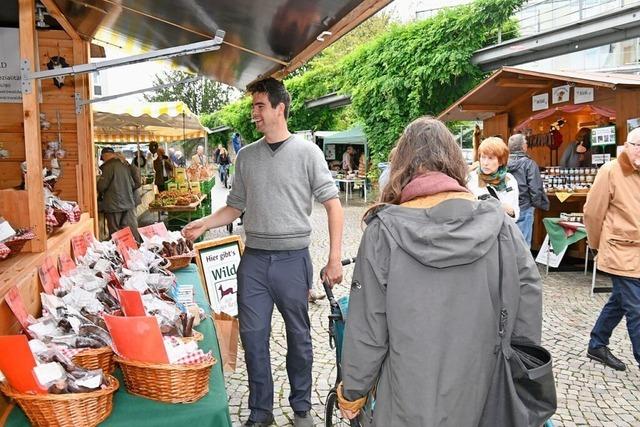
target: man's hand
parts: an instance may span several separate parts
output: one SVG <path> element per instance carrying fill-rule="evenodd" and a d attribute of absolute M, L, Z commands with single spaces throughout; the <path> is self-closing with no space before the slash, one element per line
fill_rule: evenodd
<path fill-rule="evenodd" d="M 328 281 L 330 287 L 333 287 L 334 285 L 342 282 L 343 274 L 341 260 L 330 260 L 325 267 L 324 276 L 320 279 Z"/>
<path fill-rule="evenodd" d="M 182 234 L 185 238 L 189 240 L 194 241 L 204 233 L 207 229 L 206 223 L 201 218 L 197 220 L 193 221 L 186 225 L 182 230 Z"/>
<path fill-rule="evenodd" d="M 347 419 L 351 420 L 357 417 L 360 412 L 359 410 L 357 411 L 353 411 L 346 409 L 344 409 L 340 408 L 343 418 L 347 418 Z"/>

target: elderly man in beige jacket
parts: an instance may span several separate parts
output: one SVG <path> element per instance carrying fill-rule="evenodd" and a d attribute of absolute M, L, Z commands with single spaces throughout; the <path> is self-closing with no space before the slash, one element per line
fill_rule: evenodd
<path fill-rule="evenodd" d="M 617 159 L 602 166 L 588 195 L 584 210 L 585 223 L 590 247 L 598 249 L 597 264 L 598 269 L 611 275 L 613 287 L 610 299 L 604 307 L 592 331 L 587 354 L 589 358 L 603 363 L 616 370 L 626 370 L 625 364 L 613 355 L 608 348 L 610 336 L 623 317 L 626 317 L 626 322 L 636 362 L 640 364 L 640 127 L 629 133 L 624 150 Z"/>
<path fill-rule="evenodd" d="M 197 147 L 197 153 L 193 155 L 191 159 L 191 165 L 207 166 L 208 161 L 204 153 L 204 147 L 201 145 Z"/>

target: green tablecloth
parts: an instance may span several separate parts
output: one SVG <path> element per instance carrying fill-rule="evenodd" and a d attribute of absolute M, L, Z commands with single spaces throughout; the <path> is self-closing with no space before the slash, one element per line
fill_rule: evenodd
<path fill-rule="evenodd" d="M 204 334 L 204 340 L 200 342 L 200 346 L 205 352 L 211 350 L 218 362 L 212 367 L 208 394 L 197 402 L 189 404 L 169 404 L 138 397 L 127 393 L 119 369 L 115 372 L 120 382 L 120 388 L 114 397 L 113 412 L 101 426 L 110 426 L 135 427 L 142 426 L 221 427 L 232 426 L 230 418 L 218 343 L 215 333 L 214 324 L 210 318 L 198 325 L 197 330 Z M 190 264 L 190 266 L 176 272 L 176 276 L 179 283 L 194 284 L 196 302 L 208 313 L 211 313 L 195 264 Z M 15 408 L 8 417 L 6 427 L 29 426 L 28 420 L 19 408 Z"/>
<path fill-rule="evenodd" d="M 586 229 L 582 228 L 578 228 L 571 236 L 567 236 L 564 228 L 558 223 L 565 220 L 559 218 L 544 218 L 543 223 L 548 234 L 551 246 L 553 249 L 554 253 L 559 254 L 568 246 L 582 239 L 587 237 Z"/>

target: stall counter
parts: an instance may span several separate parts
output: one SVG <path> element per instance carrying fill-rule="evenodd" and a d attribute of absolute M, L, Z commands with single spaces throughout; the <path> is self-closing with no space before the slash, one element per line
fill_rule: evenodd
<path fill-rule="evenodd" d="M 204 339 L 200 342 L 200 346 L 205 352 L 211 350 L 217 362 L 212 368 L 209 385 L 209 393 L 197 402 L 188 404 L 170 404 L 155 401 L 132 395 L 127 392 L 119 368 L 115 375 L 120 383 L 120 388 L 114 396 L 113 411 L 109 417 L 99 425 L 108 427 L 149 426 L 157 427 L 166 426 L 231 427 L 231 422 L 218 342 L 213 321 L 209 317 L 196 328 L 204 335 Z M 178 283 L 194 284 L 195 300 L 207 313 L 211 312 L 203 287 L 201 283 L 197 269 L 194 263 L 175 273 Z M 18 408 L 13 408 L 7 420 L 6 427 L 26 427 L 30 425 L 22 411 Z"/>

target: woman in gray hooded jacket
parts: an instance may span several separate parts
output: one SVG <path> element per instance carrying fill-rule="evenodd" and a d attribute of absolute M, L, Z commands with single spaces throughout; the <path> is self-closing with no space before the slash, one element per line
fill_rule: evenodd
<path fill-rule="evenodd" d="M 345 417 L 354 417 L 362 406 L 364 397 L 377 385 L 376 402 L 371 426 L 473 427 L 482 423 L 484 407 L 493 404 L 489 391 L 497 357 L 499 251 L 502 257 L 504 294 L 511 317 L 506 329 L 511 335 L 526 338 L 535 343 L 540 343 L 542 313 L 541 278 L 521 233 L 496 200 L 479 201 L 466 189 L 467 169 L 462 152 L 445 126 L 435 118 L 422 117 L 409 124 L 398 142 L 391 177 L 381 196 L 381 204 L 371 209 L 365 216 L 366 228 L 360 246 L 352 284 L 342 359 L 343 382 L 339 388 L 339 404 Z"/>

